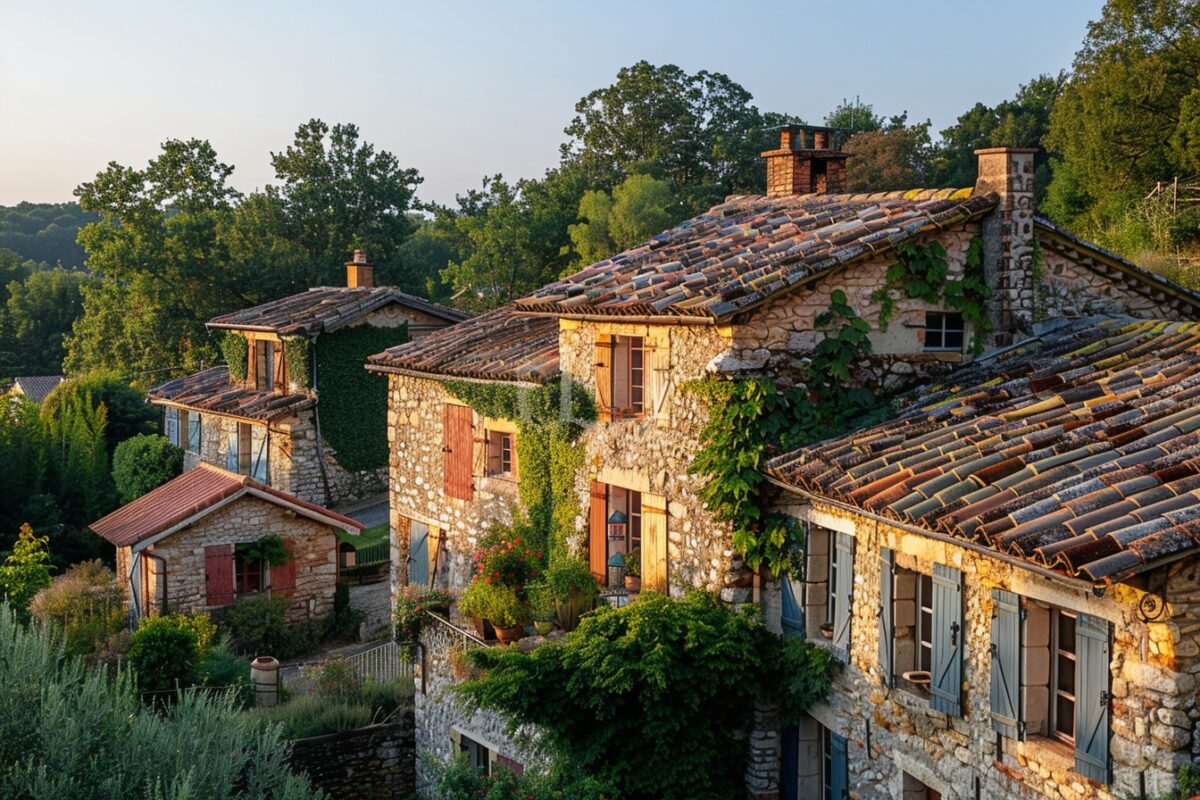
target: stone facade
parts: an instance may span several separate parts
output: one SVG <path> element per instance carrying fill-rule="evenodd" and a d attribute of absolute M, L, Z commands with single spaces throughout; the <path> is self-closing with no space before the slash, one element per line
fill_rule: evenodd
<path fill-rule="evenodd" d="M 1135 317 L 1173 319 L 1178 317 L 1166 303 L 1156 302 L 1153 298 L 1086 267 L 1073 260 L 1066 254 L 1047 246 L 1039 246 L 1038 251 L 1040 258 L 1034 278 L 1035 296 L 1034 320 L 1109 314 L 1127 314 Z"/>
<path fill-rule="evenodd" d="M 158 599 L 165 595 L 165 611 L 172 612 L 211 611 L 221 607 L 207 606 L 205 549 L 207 545 L 250 543 L 272 533 L 291 540 L 293 557 L 296 561 L 295 586 L 286 613 L 289 623 L 319 619 L 332 613 L 337 574 L 337 539 L 335 530 L 328 525 L 297 515 L 282 507 L 255 497 L 244 496 L 202 517 L 194 523 L 146 548 L 142 564 L 147 566 L 147 597 L 152 599 L 149 611 L 163 611 L 163 605 Z M 118 568 L 123 576 L 129 574 L 130 548 L 118 548 Z M 269 565 L 263 583 L 269 586 Z"/>
<path fill-rule="evenodd" d="M 290 741 L 285 761 L 292 770 L 305 773 L 315 786 L 325 791 L 330 797 L 348 800 L 367 800 L 384 797 L 396 800 L 407 800 L 414 797 L 416 765 L 413 710 L 409 708 L 397 712 L 395 721 L 337 733 Z"/>
<path fill-rule="evenodd" d="M 941 541 L 817 502 L 783 509 L 824 528 L 854 535 L 852 618 L 847 666 L 828 701 L 810 710 L 815 722 L 847 738 L 850 795 L 865 800 L 901 797 L 918 782 L 949 798 L 1055 797 L 1065 800 L 1113 800 L 1147 793 L 1155 796 L 1173 788 L 1173 767 L 1191 760 L 1200 746 L 1192 734 L 1200 714 L 1196 701 L 1197 676 L 1200 672 L 1200 569 L 1195 559 L 1176 563 L 1149 577 L 1154 593 L 1122 583 L 1100 594 L 1077 581 L 1055 580 L 947 541 Z M 962 716 L 949 716 L 931 709 L 929 698 L 901 682 L 889 689 L 880 659 L 880 548 L 894 549 L 896 566 L 929 575 L 932 563 L 947 564 L 963 571 L 964 641 Z M 1076 773 L 1072 747 L 1047 736 L 1032 733 L 1044 720 L 1048 676 L 1029 656 L 1030 648 L 1047 647 L 1050 607 L 1093 615 L 1111 623 L 1111 785 L 1105 785 Z M 1024 597 L 1022 700 L 1029 708 L 1024 742 L 996 735 L 990 712 L 992 589 L 1005 589 Z M 806 767 L 802 751 L 800 768 L 802 797 Z M 778 596 L 777 584 L 766 593 Z"/>

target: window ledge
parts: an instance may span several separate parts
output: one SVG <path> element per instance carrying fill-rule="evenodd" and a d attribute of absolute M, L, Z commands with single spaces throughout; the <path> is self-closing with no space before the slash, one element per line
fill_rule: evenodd
<path fill-rule="evenodd" d="M 515 478 L 499 475 L 486 475 L 478 478 L 480 490 L 492 492 L 498 494 L 516 494 L 518 490 L 518 482 Z"/>
<path fill-rule="evenodd" d="M 1014 756 L 1019 767 L 1028 768 L 1030 762 L 1053 772 L 1075 772 L 1075 756 L 1073 746 L 1056 738 L 1043 736 L 1031 736 L 1023 741 L 1006 740 L 1005 753 Z M 1015 748 L 1015 753 L 1010 752 Z"/>

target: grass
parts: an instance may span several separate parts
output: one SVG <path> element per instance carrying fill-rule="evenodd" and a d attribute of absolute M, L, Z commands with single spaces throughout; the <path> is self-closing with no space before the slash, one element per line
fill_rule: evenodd
<path fill-rule="evenodd" d="M 329 693 L 301 694 L 276 707 L 250 709 L 246 713 L 260 724 L 282 724 L 285 738 L 294 739 L 352 730 L 381 721 L 397 708 L 412 703 L 415 688 L 411 679 L 399 679 L 383 683 L 369 680 L 344 694 L 335 696 Z"/>
<path fill-rule="evenodd" d="M 356 535 L 349 534 L 343 531 L 338 531 L 339 542 L 351 544 L 356 550 L 365 548 L 388 541 L 389 531 L 389 525 L 385 523 L 367 529 Z"/>

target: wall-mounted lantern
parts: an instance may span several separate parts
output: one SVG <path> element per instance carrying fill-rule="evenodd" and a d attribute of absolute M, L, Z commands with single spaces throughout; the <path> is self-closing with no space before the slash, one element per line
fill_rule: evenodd
<path fill-rule="evenodd" d="M 623 512 L 619 510 L 615 510 L 607 519 L 607 533 L 609 541 L 625 541 L 628 519 L 627 515 Z"/>

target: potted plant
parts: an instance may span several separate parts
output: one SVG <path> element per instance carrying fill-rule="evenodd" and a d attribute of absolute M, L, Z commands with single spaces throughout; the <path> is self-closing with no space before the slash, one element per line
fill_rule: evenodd
<path fill-rule="evenodd" d="M 438 589 L 427 590 L 423 595 L 423 599 L 427 610 L 448 618 L 450 613 L 450 608 L 454 601 L 454 597 L 449 592 Z"/>
<path fill-rule="evenodd" d="M 640 585 L 641 559 L 640 548 L 634 547 L 626 554 L 625 561 L 625 576 L 624 581 L 625 587 L 628 591 L 635 592 L 640 591 Z"/>
<path fill-rule="evenodd" d="M 480 581 L 475 581 L 467 588 L 459 602 L 459 611 L 462 616 L 472 619 L 477 632 L 480 638 L 486 641 L 495 639 L 495 631 L 486 618 L 490 585 Z"/>
<path fill-rule="evenodd" d="M 547 583 L 539 583 L 526 588 L 530 605 L 530 613 L 534 627 L 538 635 L 545 636 L 553 630 L 555 609 L 554 597 Z"/>
<path fill-rule="evenodd" d="M 831 640 L 833 637 L 833 624 L 830 622 L 821 623 L 820 631 L 823 638 Z"/>
<path fill-rule="evenodd" d="M 566 632 L 573 631 L 578 625 L 580 616 L 593 608 L 599 589 L 597 582 L 581 559 L 575 558 L 565 558 L 551 567 L 547 573 L 547 580 L 554 598 L 557 620 Z"/>
<path fill-rule="evenodd" d="M 494 626 L 496 635 L 501 644 L 508 644 L 521 638 L 524 631 L 524 624 L 527 617 L 526 607 L 519 597 L 515 589 L 505 586 L 487 585 L 486 595 L 485 593 L 486 617 Z"/>

